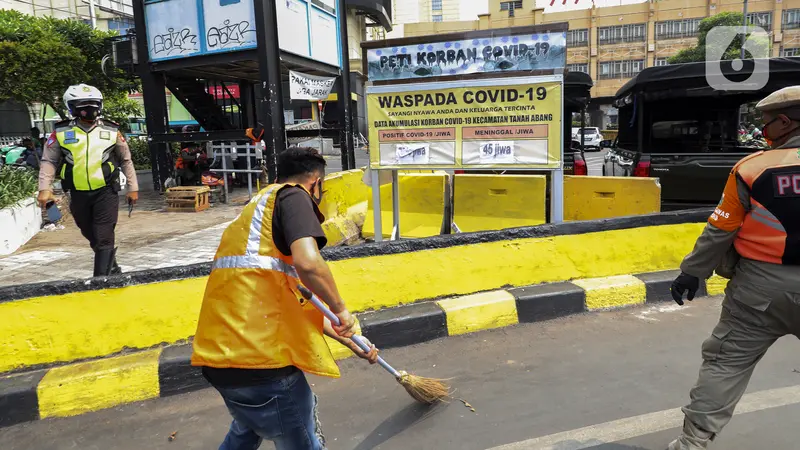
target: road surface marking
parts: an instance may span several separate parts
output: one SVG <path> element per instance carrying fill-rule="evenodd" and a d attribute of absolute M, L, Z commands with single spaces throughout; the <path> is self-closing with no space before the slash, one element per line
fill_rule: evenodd
<path fill-rule="evenodd" d="M 651 307 L 633 314 L 636 317 L 643 320 L 656 322 L 660 320 L 651 316 L 658 313 L 666 313 L 678 311 L 682 310 L 689 307 L 682 306 L 675 304 L 669 304 L 667 305 L 653 306 Z"/>
<path fill-rule="evenodd" d="M 618 442 L 636 437 L 681 427 L 683 422 L 683 414 L 679 408 L 671 409 L 617 420 L 573 430 L 495 447 L 487 450 L 580 450 L 608 443 Z M 737 407 L 735 415 L 760 411 L 800 403 L 800 386 L 790 387 L 761 391 L 745 395 Z"/>

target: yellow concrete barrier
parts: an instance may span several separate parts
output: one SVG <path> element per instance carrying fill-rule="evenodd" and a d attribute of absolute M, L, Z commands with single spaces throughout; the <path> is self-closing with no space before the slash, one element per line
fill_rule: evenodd
<path fill-rule="evenodd" d="M 500 289 L 509 286 L 521 286 L 584 278 L 595 278 L 675 269 L 693 246 L 706 223 L 684 223 L 561 235 L 473 242 L 444 247 L 432 246 L 411 251 L 339 259 L 329 263 L 342 296 L 352 312 L 392 307 L 424 300 Z M 190 278 L 27 298 L 0 302 L 0 373 L 41 365 L 60 363 L 111 355 L 127 349 L 146 349 L 165 343 L 170 344 L 184 342 L 194 334 L 207 276 Z M 346 356 L 344 348 L 334 349 L 337 356 Z"/>
<path fill-rule="evenodd" d="M 457 174 L 454 178 L 454 198 L 453 202 L 454 214 L 453 221 L 460 232 L 468 232 L 492 230 L 539 225 L 546 222 L 546 176 L 530 175 L 507 175 Z"/>
<path fill-rule="evenodd" d="M 364 172 L 362 168 L 348 171 L 340 172 L 327 176 L 323 184 L 324 193 L 320 208 L 326 219 L 322 226 L 328 240 L 328 246 L 332 246 L 355 243 L 359 240 L 367 209 L 367 203 L 371 190 L 362 180 Z"/>
<path fill-rule="evenodd" d="M 411 238 L 429 237 L 441 234 L 445 209 L 445 193 L 448 176 L 445 172 L 439 171 L 435 173 L 399 173 L 400 195 L 400 210 L 401 236 Z M 393 213 L 392 188 L 390 184 L 381 186 L 381 205 L 382 231 L 383 237 L 388 239 L 391 235 L 393 224 Z M 362 233 L 365 238 L 374 238 L 374 207 L 370 191 L 367 211 Z"/>
<path fill-rule="evenodd" d="M 564 182 L 564 221 L 571 221 L 589 220 L 647 214 L 660 212 L 661 198 L 661 188 L 657 178 L 566 176 Z"/>

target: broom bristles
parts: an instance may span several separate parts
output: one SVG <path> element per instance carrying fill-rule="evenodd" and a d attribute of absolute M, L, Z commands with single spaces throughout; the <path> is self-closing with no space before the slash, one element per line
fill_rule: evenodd
<path fill-rule="evenodd" d="M 449 387 L 445 380 L 432 378 L 420 377 L 403 371 L 398 379 L 399 383 L 403 386 L 412 398 L 421 403 L 429 405 L 440 401 L 450 396 L 451 392 Z"/>

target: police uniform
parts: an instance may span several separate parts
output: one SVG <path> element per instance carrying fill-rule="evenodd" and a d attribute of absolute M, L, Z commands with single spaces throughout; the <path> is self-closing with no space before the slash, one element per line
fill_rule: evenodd
<path fill-rule="evenodd" d="M 790 333 L 800 337 L 800 131 L 795 130 L 787 141 L 777 149 L 755 153 L 741 160 L 733 169 L 728 179 L 721 202 L 710 218 L 692 253 L 685 258 L 681 266 L 682 273 L 701 279 L 709 278 L 714 271 L 730 280 L 726 288 L 720 320 L 702 347 L 703 362 L 697 383 L 691 391 L 691 403 L 683 408 L 686 418 L 682 437 L 670 444 L 669 450 L 704 449 L 729 421 L 747 386 L 756 364 L 777 339 Z M 800 107 L 800 85 L 775 92 L 757 105 L 759 111 L 776 113 Z M 789 117 L 795 120 L 800 129 L 800 117 Z"/>
<path fill-rule="evenodd" d="M 138 192 L 138 184 L 129 148 L 116 123 L 103 119 L 97 119 L 91 123 L 76 119 L 56 123 L 55 129 L 45 145 L 39 178 L 39 190 L 49 190 L 57 172 L 62 180 L 62 188 L 70 193 L 70 210 L 78 227 L 95 252 L 95 276 L 108 273 L 106 268 L 111 264 L 116 265 L 113 255 L 115 238 L 115 228 L 118 216 L 120 183 L 119 178 L 120 170 L 126 175 L 128 192 Z"/>

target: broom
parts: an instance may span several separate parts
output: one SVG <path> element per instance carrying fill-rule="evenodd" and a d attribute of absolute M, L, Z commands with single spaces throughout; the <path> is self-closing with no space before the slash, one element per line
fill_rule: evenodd
<path fill-rule="evenodd" d="M 398 371 L 389 364 L 383 358 L 379 356 L 377 362 L 398 381 L 400 385 L 404 387 L 411 397 L 417 401 L 424 404 L 433 404 L 450 396 L 450 388 L 443 380 L 431 378 L 422 377 L 407 373 L 406 371 Z M 298 285 L 301 294 L 326 316 L 332 323 L 338 326 L 340 323 L 339 318 L 327 308 L 319 298 L 309 290 L 303 286 Z M 364 338 L 358 335 L 354 334 L 350 339 L 357 344 L 360 349 L 367 354 L 372 348 L 365 342 Z"/>

